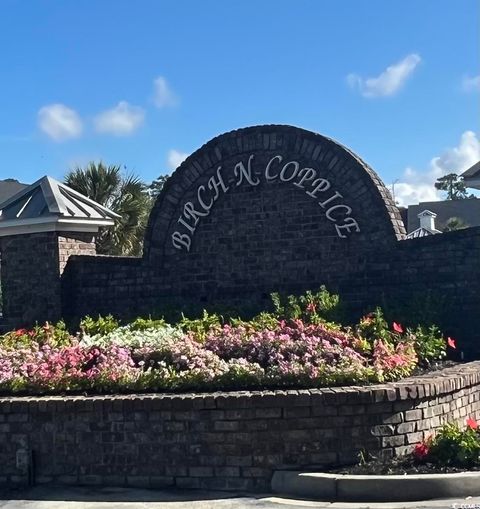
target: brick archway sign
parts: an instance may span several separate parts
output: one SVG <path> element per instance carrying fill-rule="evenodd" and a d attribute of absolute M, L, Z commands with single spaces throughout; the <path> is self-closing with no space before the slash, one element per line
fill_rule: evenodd
<path fill-rule="evenodd" d="M 236 130 L 213 139 L 187 158 L 167 182 L 152 211 L 145 239 L 144 259 L 148 265 L 162 273 L 167 287 L 196 292 L 235 292 L 261 288 L 265 289 L 306 287 L 325 282 L 355 270 L 365 251 L 374 246 L 386 246 L 404 238 L 405 232 L 398 210 L 377 174 L 357 156 L 338 143 L 322 135 L 291 126 L 265 125 Z"/>

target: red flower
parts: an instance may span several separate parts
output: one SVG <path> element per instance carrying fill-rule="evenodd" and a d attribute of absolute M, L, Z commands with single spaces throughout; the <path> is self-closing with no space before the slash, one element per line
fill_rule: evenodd
<path fill-rule="evenodd" d="M 403 326 L 402 328 L 401 324 L 397 324 L 396 322 L 393 322 L 393 330 L 398 333 L 403 333 Z"/>
<path fill-rule="evenodd" d="M 22 336 L 26 334 L 27 332 L 27 330 L 25 329 L 19 329 L 15 331 L 15 335 L 18 336 Z"/>
<path fill-rule="evenodd" d="M 315 303 L 312 302 L 307 305 L 306 310 L 311 313 L 314 313 L 316 309 L 316 307 Z"/>
<path fill-rule="evenodd" d="M 413 452 L 414 457 L 418 460 L 422 460 L 425 459 L 429 452 L 429 449 L 427 445 L 423 442 L 421 442 L 414 447 Z"/>
<path fill-rule="evenodd" d="M 449 337 L 448 336 L 447 341 L 448 346 L 452 348 L 452 349 L 456 349 L 456 343 L 454 339 Z"/>
<path fill-rule="evenodd" d="M 470 429 L 474 430 L 478 429 L 478 424 L 475 419 L 474 419 L 470 417 L 466 420 L 467 425 Z"/>

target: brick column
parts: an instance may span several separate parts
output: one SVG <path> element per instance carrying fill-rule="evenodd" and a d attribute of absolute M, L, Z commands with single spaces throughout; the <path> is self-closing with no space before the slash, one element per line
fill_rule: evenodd
<path fill-rule="evenodd" d="M 0 237 L 2 294 L 3 306 L 3 328 L 11 328 L 26 327 L 47 321 L 56 321 L 60 319 L 62 306 L 61 298 L 61 276 L 69 256 L 73 254 L 96 254 L 94 233 L 76 232 L 60 232 L 52 231 Z"/>

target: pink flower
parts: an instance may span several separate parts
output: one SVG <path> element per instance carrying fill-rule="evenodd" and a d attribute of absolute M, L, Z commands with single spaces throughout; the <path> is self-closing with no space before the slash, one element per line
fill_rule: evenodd
<path fill-rule="evenodd" d="M 474 430 L 478 429 L 478 424 L 474 418 L 469 417 L 466 421 L 468 428 Z"/>
<path fill-rule="evenodd" d="M 447 341 L 448 346 L 452 348 L 452 349 L 456 349 L 456 343 L 454 339 L 448 336 Z"/>
<path fill-rule="evenodd" d="M 399 324 L 395 322 L 393 322 L 393 329 L 395 332 L 400 333 L 400 334 L 404 332 L 403 329 L 403 327 Z"/>
<path fill-rule="evenodd" d="M 316 307 L 315 303 L 312 302 L 307 305 L 306 310 L 310 313 L 314 313 L 316 311 Z"/>

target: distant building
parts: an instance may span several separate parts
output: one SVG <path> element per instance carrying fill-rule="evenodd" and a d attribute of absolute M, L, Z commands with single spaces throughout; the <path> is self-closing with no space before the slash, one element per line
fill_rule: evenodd
<path fill-rule="evenodd" d="M 422 237 L 437 234 L 442 232 L 435 227 L 435 219 L 437 215 L 429 210 L 425 210 L 418 214 L 418 216 L 420 223 L 420 227 L 408 233 L 407 236 L 408 239 Z"/>
<path fill-rule="evenodd" d="M 0 205 L 14 195 L 28 186 L 29 185 L 21 183 L 14 179 L 8 178 L 10 179 L 0 180 Z"/>
<path fill-rule="evenodd" d="M 461 175 L 465 184 L 467 188 L 480 189 L 480 161 L 479 161 Z"/>
<path fill-rule="evenodd" d="M 418 204 L 409 206 L 406 210 L 402 211 L 402 215 L 407 233 L 409 234 L 420 228 L 422 219 L 420 216 L 423 212 L 427 211 L 436 216 L 427 216 L 429 221 L 434 220 L 434 228 L 438 231 L 443 232 L 449 220 L 453 218 L 458 219 L 467 226 L 480 226 L 480 199 L 461 199 L 459 200 L 450 200 L 431 202 L 422 202 Z"/>

